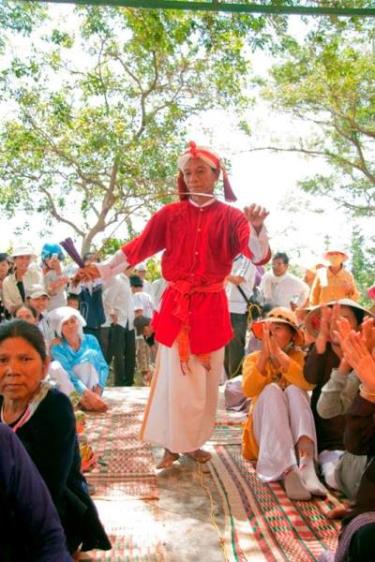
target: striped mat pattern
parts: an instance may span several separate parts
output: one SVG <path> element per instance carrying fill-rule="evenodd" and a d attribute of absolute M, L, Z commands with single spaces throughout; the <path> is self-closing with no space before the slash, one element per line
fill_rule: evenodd
<path fill-rule="evenodd" d="M 339 527 L 338 523 L 327 520 L 325 513 L 340 502 L 331 494 L 326 500 L 316 499 L 309 502 L 290 501 L 280 483 L 264 484 L 257 479 L 253 463 L 242 458 L 239 445 L 216 445 L 212 447 L 213 457 L 209 465 L 215 483 L 221 495 L 226 516 L 226 527 L 225 536 L 226 558 L 230 562 L 315 562 L 322 551 L 335 548 Z"/>

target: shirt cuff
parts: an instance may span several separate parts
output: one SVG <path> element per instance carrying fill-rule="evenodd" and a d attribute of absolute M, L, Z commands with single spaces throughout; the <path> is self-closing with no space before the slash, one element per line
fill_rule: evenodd
<path fill-rule="evenodd" d="M 103 263 L 97 263 L 95 264 L 100 273 L 101 278 L 104 280 L 110 279 L 112 277 L 124 271 L 125 268 L 129 265 L 126 257 L 122 250 L 118 250 L 114 255 L 114 256 L 107 261 Z"/>

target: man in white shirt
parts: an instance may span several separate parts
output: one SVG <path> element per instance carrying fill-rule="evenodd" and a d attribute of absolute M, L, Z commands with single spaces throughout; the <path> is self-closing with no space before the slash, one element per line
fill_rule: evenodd
<path fill-rule="evenodd" d="M 127 275 L 121 273 L 110 279 L 104 283 L 103 302 L 106 319 L 104 326 L 102 326 L 102 337 L 104 345 L 106 361 L 110 364 L 112 357 L 114 360 L 113 364 L 114 372 L 114 382 L 116 386 L 130 386 L 134 383 L 135 360 L 135 344 L 134 315 L 134 308 L 129 280 Z"/>
<path fill-rule="evenodd" d="M 308 299 L 310 290 L 308 285 L 294 275 L 288 272 L 289 262 L 289 258 L 285 252 L 277 252 L 272 259 L 272 271 L 268 271 L 263 277 L 260 284 L 260 289 L 264 299 L 265 303 L 270 304 L 274 307 L 280 306 L 293 309 L 303 307 Z"/>
<path fill-rule="evenodd" d="M 16 308 L 26 301 L 27 294 L 30 293 L 33 285 L 43 285 L 43 278 L 42 273 L 32 261 L 35 255 L 32 249 L 26 245 L 19 245 L 14 250 L 12 254 L 14 265 L 14 272 L 6 277 L 3 282 L 3 304 L 10 314 L 14 314 Z"/>
<path fill-rule="evenodd" d="M 133 294 L 133 301 L 135 314 L 136 316 L 141 314 L 147 318 L 152 319 L 154 309 L 153 308 L 152 300 L 149 294 L 144 291 L 143 281 L 140 277 L 136 275 L 132 275 L 130 278 L 130 282 L 131 290 Z"/>
<path fill-rule="evenodd" d="M 252 295 L 255 282 L 256 268 L 252 262 L 243 255 L 239 255 L 234 261 L 231 273 L 227 278 L 226 290 L 232 327 L 234 335 L 231 341 L 226 345 L 224 362 L 226 373 L 228 378 L 232 378 L 241 373 L 241 366 L 244 355 L 246 335 L 248 324 L 247 302 Z"/>

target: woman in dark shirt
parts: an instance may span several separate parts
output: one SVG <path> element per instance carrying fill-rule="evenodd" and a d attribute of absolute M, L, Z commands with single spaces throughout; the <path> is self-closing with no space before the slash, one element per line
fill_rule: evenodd
<path fill-rule="evenodd" d="M 81 546 L 82 550 L 100 549 L 109 550 L 111 546 L 98 517 L 96 509 L 87 491 L 87 484 L 80 471 L 80 460 L 75 429 L 75 419 L 71 404 L 68 398 L 57 390 L 51 388 L 43 381 L 48 368 L 44 339 L 38 328 L 21 320 L 15 320 L 0 326 L 0 393 L 1 421 L 9 425 L 21 440 L 46 483 L 61 519 L 70 552 L 74 552 Z"/>
<path fill-rule="evenodd" d="M 343 358 L 339 341 L 335 334 L 337 318 L 346 318 L 353 330 L 358 330 L 363 320 L 366 311 L 355 302 L 348 299 L 341 300 L 313 310 L 305 319 L 306 329 L 317 338 L 309 351 L 305 360 L 304 375 L 307 381 L 316 385 L 312 393 L 311 404 L 316 426 L 319 460 L 325 480 L 332 488 L 340 488 L 336 481 L 335 470 L 345 449 L 343 440 L 345 427 L 345 416 L 341 415 L 328 419 L 321 418 L 317 411 L 317 405 L 321 392 L 322 387 L 326 384 L 330 377 L 333 369 L 337 369 L 344 376 L 350 372 L 351 368 Z"/>
<path fill-rule="evenodd" d="M 22 444 L 13 432 L 5 424 L 0 424 L 0 562 L 60 562 L 73 562 L 66 548 L 64 533 L 57 513 L 45 484 Z"/>

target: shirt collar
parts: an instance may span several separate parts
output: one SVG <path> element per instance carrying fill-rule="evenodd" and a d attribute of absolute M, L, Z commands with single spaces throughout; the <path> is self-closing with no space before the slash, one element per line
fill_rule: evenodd
<path fill-rule="evenodd" d="M 191 204 L 196 207 L 200 208 L 205 207 L 207 207 L 214 203 L 216 200 L 214 196 L 213 198 L 209 200 L 205 203 L 201 205 L 198 204 L 189 198 L 188 200 L 190 204 Z"/>

